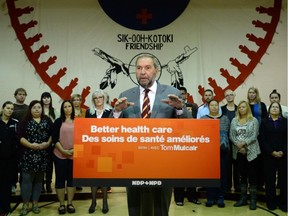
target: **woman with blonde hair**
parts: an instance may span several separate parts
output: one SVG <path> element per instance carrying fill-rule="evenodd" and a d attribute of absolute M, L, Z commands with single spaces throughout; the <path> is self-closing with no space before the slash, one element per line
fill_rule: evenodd
<path fill-rule="evenodd" d="M 92 93 L 91 106 L 86 110 L 86 114 L 85 117 L 88 118 L 94 117 L 95 118 L 105 118 L 109 117 L 111 110 L 109 106 L 108 106 L 106 102 L 107 100 L 107 94 L 105 94 L 105 92 L 101 90 L 96 90 L 96 91 Z"/>
<path fill-rule="evenodd" d="M 248 90 L 247 97 L 252 114 L 258 121 L 260 126 L 261 122 L 261 120 L 266 118 L 268 114 L 267 109 L 265 103 L 261 102 L 260 94 L 258 89 L 255 87 L 250 87 Z"/>
<path fill-rule="evenodd" d="M 112 110 L 110 109 L 109 108 L 106 102 L 106 98 L 107 94 L 105 94 L 105 92 L 101 90 L 96 90 L 92 95 L 92 104 L 90 108 L 86 110 L 86 118 L 109 118 L 110 114 Z M 91 186 L 92 200 L 91 204 L 89 208 L 89 213 L 93 213 L 95 210 L 97 204 L 96 202 L 97 186 Z M 101 187 L 101 188 L 103 195 L 103 203 L 102 212 L 105 214 L 109 211 L 107 197 L 107 187 Z"/>
<path fill-rule="evenodd" d="M 255 211 L 257 200 L 256 194 L 257 186 L 257 177 L 256 173 L 257 169 L 257 158 L 261 151 L 259 145 L 257 138 L 259 131 L 259 124 L 256 118 L 252 114 L 249 104 L 245 101 L 241 101 L 238 105 L 236 112 L 236 116 L 232 120 L 230 128 L 230 139 L 233 144 L 232 148 L 233 154 L 233 159 L 237 160 L 239 165 L 239 169 L 241 178 L 241 195 L 240 200 L 233 205 L 236 207 L 247 205 L 247 187 L 249 182 L 250 202 L 250 209 Z"/>
<path fill-rule="evenodd" d="M 265 103 L 261 102 L 260 94 L 258 89 L 255 87 L 250 87 L 248 90 L 247 97 L 249 105 L 251 109 L 252 114 L 258 121 L 260 127 L 261 122 L 268 116 L 267 109 Z M 258 155 L 257 164 L 257 190 L 263 192 L 265 191 L 264 186 L 264 170 L 263 163 L 262 154 L 260 154 Z M 262 146 L 261 142 L 260 144 L 260 148 Z M 259 138 L 258 136 L 258 141 L 260 142 Z"/>
<path fill-rule="evenodd" d="M 87 110 L 81 107 L 82 101 L 82 96 L 79 94 L 73 94 L 71 97 L 71 101 L 73 105 L 75 112 L 75 117 L 80 117 L 85 118 L 86 111 Z"/>

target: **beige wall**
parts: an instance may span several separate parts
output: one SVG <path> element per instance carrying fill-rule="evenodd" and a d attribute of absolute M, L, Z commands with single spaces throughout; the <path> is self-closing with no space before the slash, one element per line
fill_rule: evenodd
<path fill-rule="evenodd" d="M 62 67 L 68 67 L 66 75 L 60 80 L 59 85 L 64 88 L 76 76 L 79 80 L 77 86 L 73 89 L 73 93 L 80 93 L 88 85 L 92 92 L 99 87 L 100 82 L 110 65 L 92 53 L 91 49 L 97 47 L 128 64 L 134 56 L 141 52 L 151 52 L 164 64 L 172 60 L 184 51 L 185 46 L 195 47 L 199 49 L 179 66 L 183 74 L 186 86 L 189 92 L 193 94 L 195 101 L 200 105 L 201 97 L 198 91 L 198 84 L 209 89 L 208 77 L 215 78 L 221 87 L 225 88 L 227 84 L 226 80 L 220 75 L 219 68 L 227 68 L 235 77 L 240 73 L 231 64 L 228 58 L 235 57 L 245 64 L 250 61 L 239 49 L 239 45 L 245 45 L 253 50 L 258 49 L 256 45 L 248 41 L 245 35 L 250 32 L 260 37 L 265 36 L 265 32 L 256 28 L 251 24 L 253 20 L 270 21 L 270 17 L 256 12 L 255 8 L 260 5 L 269 7 L 273 6 L 273 0 L 257 0 L 248 2 L 236 1 L 228 3 L 224 0 L 207 0 L 200 2 L 190 1 L 188 7 L 179 18 L 169 25 L 156 31 L 138 32 L 122 27 L 110 19 L 99 6 L 97 1 L 87 0 L 83 1 L 69 0 L 30 1 L 22 0 L 16 4 L 20 7 L 33 6 L 35 11 L 20 18 L 21 22 L 28 22 L 33 19 L 38 21 L 38 25 L 25 33 L 28 37 L 40 32 L 43 36 L 40 41 L 34 44 L 32 48 L 36 50 L 43 45 L 49 45 L 50 49 L 40 57 L 38 61 L 46 61 L 50 56 L 57 55 L 57 60 L 46 73 L 52 76 Z M 39 99 L 42 92 L 47 91 L 51 92 L 49 84 L 42 80 L 31 63 L 26 56 L 11 24 L 6 4 L 0 11 L 0 69 L 1 73 L 0 86 L 0 100 L 1 106 L 6 99 L 14 101 L 13 94 L 16 88 L 23 87 L 28 91 L 27 104 L 33 99 Z M 261 58 L 260 62 L 250 75 L 236 90 L 236 102 L 246 98 L 248 88 L 252 86 L 258 87 L 263 102 L 269 104 L 268 96 L 273 89 L 277 89 L 282 94 L 282 103 L 287 106 L 287 1 L 283 1 L 280 19 L 274 36 L 266 54 Z M 173 43 L 165 43 L 162 49 L 158 51 L 136 50 L 126 50 L 124 44 L 116 41 L 119 33 L 124 34 L 173 34 Z M 109 94 L 111 98 L 117 97 L 120 92 L 135 85 L 123 74 L 118 74 L 117 79 L 117 84 L 114 89 L 109 88 L 105 89 Z M 168 72 L 164 70 L 160 82 L 164 84 L 170 84 L 170 77 Z M 61 99 L 57 94 L 52 92 L 55 107 L 60 107 Z M 89 107 L 90 98 L 89 94 L 86 103 Z"/>

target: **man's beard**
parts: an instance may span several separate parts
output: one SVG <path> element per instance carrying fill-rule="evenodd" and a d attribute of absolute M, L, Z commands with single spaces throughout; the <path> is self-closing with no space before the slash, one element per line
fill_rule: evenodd
<path fill-rule="evenodd" d="M 145 89 L 146 89 L 152 86 L 154 82 L 153 80 L 149 80 L 149 81 L 146 85 L 146 81 L 145 83 L 141 83 L 138 79 L 138 84 Z"/>

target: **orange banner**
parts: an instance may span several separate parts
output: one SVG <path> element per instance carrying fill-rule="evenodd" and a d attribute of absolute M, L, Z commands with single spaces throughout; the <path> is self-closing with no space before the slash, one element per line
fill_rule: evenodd
<path fill-rule="evenodd" d="M 88 185 L 131 186 L 136 185 L 145 186 L 149 185 L 164 186 L 168 185 L 179 186 L 183 185 L 214 186 L 219 183 L 220 173 L 220 131 L 219 120 L 185 119 L 119 119 L 105 118 L 101 119 L 93 118 L 76 118 L 75 122 L 74 145 L 74 160 L 73 173 L 75 183 L 83 186 Z"/>

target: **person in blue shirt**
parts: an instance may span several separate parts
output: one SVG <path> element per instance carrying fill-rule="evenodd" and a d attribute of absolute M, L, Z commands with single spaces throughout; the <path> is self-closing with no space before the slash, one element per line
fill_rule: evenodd
<path fill-rule="evenodd" d="M 208 115 L 209 113 L 208 103 L 213 99 L 214 99 L 214 94 L 212 90 L 210 89 L 206 89 L 204 92 L 204 97 L 205 103 L 198 108 L 197 115 L 197 119 L 199 119 L 203 116 Z M 222 114 L 221 108 L 219 111 L 219 114 Z"/>

